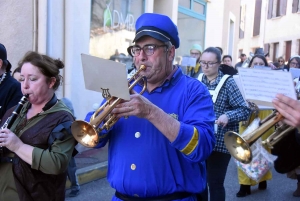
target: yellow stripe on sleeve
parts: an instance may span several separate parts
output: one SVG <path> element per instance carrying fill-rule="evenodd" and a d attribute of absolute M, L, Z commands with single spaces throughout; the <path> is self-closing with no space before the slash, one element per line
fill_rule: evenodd
<path fill-rule="evenodd" d="M 192 137 L 189 143 L 181 150 L 180 151 L 185 154 L 188 155 L 192 153 L 194 151 L 198 144 L 199 135 L 197 130 L 194 126 L 194 132 Z"/>

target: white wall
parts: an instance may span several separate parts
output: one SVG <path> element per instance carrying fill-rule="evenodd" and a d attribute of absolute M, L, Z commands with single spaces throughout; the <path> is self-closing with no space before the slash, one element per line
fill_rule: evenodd
<path fill-rule="evenodd" d="M 78 119 L 83 119 L 88 111 L 91 111 L 93 103 L 98 103 L 102 100 L 101 97 L 102 97 L 100 93 L 89 91 L 85 89 L 81 60 L 81 53 L 89 54 L 90 25 L 91 7 L 91 1 L 71 0 L 73 1 L 66 1 L 65 6 L 65 66 L 66 64 L 65 73 L 65 84 L 64 82 L 65 91 L 64 96 L 71 99 L 73 103 L 75 110 L 75 114 Z"/>
<path fill-rule="evenodd" d="M 33 22 L 32 18 L 33 8 L 32 0 L 23 0 L 22 3 L 18 0 L 14 0 L 4 1 L 2 0 L 0 3 L 0 26 L 1 24 L 0 33 L 0 43 L 4 44 L 7 50 L 8 59 L 12 65 L 12 68 L 15 69 L 19 60 L 21 60 L 23 56 L 27 51 L 32 50 L 33 36 Z"/>
<path fill-rule="evenodd" d="M 224 1 L 216 0 L 211 0 L 213 1 L 207 3 L 207 9 L 205 33 L 205 46 L 203 49 L 213 46 L 213 47 L 217 46 L 221 47 L 222 46 L 223 36 L 224 16 Z"/>

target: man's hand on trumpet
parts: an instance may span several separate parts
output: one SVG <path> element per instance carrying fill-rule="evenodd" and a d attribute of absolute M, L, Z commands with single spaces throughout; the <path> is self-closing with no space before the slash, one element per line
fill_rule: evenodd
<path fill-rule="evenodd" d="M 295 100 L 282 94 L 279 94 L 275 97 L 277 98 L 273 100 L 273 104 L 276 110 L 283 116 L 284 116 L 283 122 L 291 126 L 296 127 L 299 129 L 300 127 L 300 102 L 297 100 Z"/>
<path fill-rule="evenodd" d="M 135 94 L 137 93 L 130 95 L 130 99 L 129 101 L 125 101 L 117 105 L 112 112 L 112 113 L 116 114 L 118 118 L 122 117 L 131 116 L 136 116 L 141 118 L 145 118 L 147 119 L 153 110 L 153 107 L 155 107 L 149 100 L 139 94 Z"/>

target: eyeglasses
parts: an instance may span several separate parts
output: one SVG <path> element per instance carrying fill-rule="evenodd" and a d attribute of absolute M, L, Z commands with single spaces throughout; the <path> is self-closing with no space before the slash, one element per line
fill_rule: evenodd
<path fill-rule="evenodd" d="M 200 61 L 201 66 L 206 66 L 211 67 L 215 64 L 220 63 L 218 62 L 213 62 L 215 63 L 211 62 L 208 62 Z"/>
<path fill-rule="evenodd" d="M 290 65 L 297 66 L 299 66 L 299 64 L 294 62 L 290 62 Z"/>
<path fill-rule="evenodd" d="M 190 55 L 194 56 L 192 55 L 196 56 L 201 54 L 198 52 L 190 52 Z"/>
<path fill-rule="evenodd" d="M 280 63 L 281 63 L 285 62 L 282 60 L 277 61 Z"/>
<path fill-rule="evenodd" d="M 144 53 L 148 56 L 150 56 L 154 54 L 155 50 L 161 47 L 167 47 L 167 45 L 159 45 L 149 44 L 147 45 L 146 45 L 142 47 L 137 46 L 133 46 L 131 49 L 131 52 L 133 56 L 139 56 L 141 51 L 142 49 Z"/>

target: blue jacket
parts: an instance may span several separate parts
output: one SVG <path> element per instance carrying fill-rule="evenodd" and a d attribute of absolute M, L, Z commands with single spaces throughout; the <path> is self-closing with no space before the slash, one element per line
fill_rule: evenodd
<path fill-rule="evenodd" d="M 131 196 L 148 197 L 152 197 L 170 194 L 176 192 L 183 192 L 198 193 L 203 191 L 206 186 L 206 172 L 205 161 L 214 148 L 215 142 L 213 127 L 215 119 L 211 97 L 206 87 L 199 81 L 183 74 L 179 67 L 170 80 L 166 80 L 162 86 L 149 93 L 146 90 L 142 95 L 165 112 L 180 122 L 180 130 L 176 139 L 172 143 L 155 127 L 146 119 L 130 116 L 128 119 L 122 118 L 108 131 L 103 131 L 100 135 L 103 137 L 99 144 L 99 148 L 103 146 L 109 141 L 108 172 L 107 177 L 112 187 L 121 193 Z M 142 86 L 136 85 L 133 89 L 138 92 L 142 91 Z M 193 196 L 182 200 L 187 201 L 196 200 L 195 196 Z M 92 112 L 85 118 L 88 122 Z M 119 200 L 115 196 L 112 200 Z"/>

